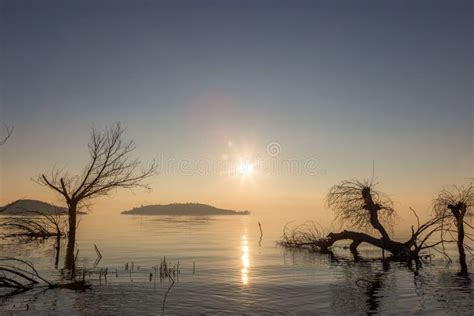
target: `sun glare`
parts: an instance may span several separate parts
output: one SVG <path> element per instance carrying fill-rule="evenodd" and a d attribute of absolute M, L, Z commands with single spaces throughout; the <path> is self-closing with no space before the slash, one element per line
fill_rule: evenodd
<path fill-rule="evenodd" d="M 254 171 L 254 167 L 252 164 L 248 163 L 243 163 L 239 165 L 238 169 L 238 173 L 242 176 L 250 176 Z"/>

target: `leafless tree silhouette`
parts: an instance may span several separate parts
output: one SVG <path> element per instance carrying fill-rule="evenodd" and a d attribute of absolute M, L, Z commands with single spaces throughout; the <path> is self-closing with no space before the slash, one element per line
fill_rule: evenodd
<path fill-rule="evenodd" d="M 472 232 L 474 228 L 469 222 L 474 215 L 473 213 L 474 203 L 474 188 L 471 182 L 471 184 L 464 186 L 452 186 L 441 191 L 434 202 L 434 209 L 436 216 L 443 218 L 441 229 L 442 239 L 449 238 L 456 241 L 459 255 L 459 260 L 461 268 L 460 274 L 467 275 L 466 250 L 472 254 L 472 250 L 468 245 L 464 243 L 465 238 L 467 238 L 474 242 L 474 236 Z M 453 233 L 458 235 L 455 238 Z"/>
<path fill-rule="evenodd" d="M 87 201 L 100 196 L 108 195 L 112 190 L 121 188 L 128 189 L 139 187 L 150 189 L 143 181 L 156 173 L 156 163 L 152 163 L 148 167 L 142 168 L 141 162 L 137 159 L 131 159 L 130 154 L 136 149 L 133 141 L 123 141 L 123 135 L 125 130 L 119 122 L 101 131 L 92 128 L 90 141 L 88 145 L 89 151 L 89 160 L 81 175 L 71 175 L 64 170 L 53 169 L 50 175 L 41 174 L 38 178 L 39 183 L 59 193 L 68 206 L 68 240 L 66 258 L 66 269 L 74 269 L 74 254 L 78 208 Z"/>
<path fill-rule="evenodd" d="M 390 252 L 393 259 L 419 262 L 419 252 L 424 249 L 438 246 L 439 243 L 427 244 L 430 237 L 441 230 L 442 217 L 434 217 L 421 225 L 416 214 L 418 224 L 416 230 L 412 226 L 412 236 L 405 242 L 399 242 L 392 239 L 389 232 L 396 215 L 392 202 L 388 196 L 374 189 L 374 183 L 353 180 L 344 181 L 330 189 L 327 199 L 328 206 L 336 212 L 336 220 L 357 230 L 353 231 L 345 230 L 336 233 L 332 232 L 324 236 L 320 228 L 313 226 L 309 229 L 305 226 L 301 226 L 289 233 L 285 231 L 281 244 L 286 247 L 299 248 L 309 248 L 323 252 L 330 252 L 330 247 L 340 240 L 347 240 L 352 241 L 349 248 L 356 258 L 358 256 L 357 248 L 363 242 Z M 373 231 L 377 232 L 380 236 L 370 235 Z"/>
<path fill-rule="evenodd" d="M 7 257 L 0 257 L 0 288 L 10 290 L 12 291 L 4 294 L 0 294 L 0 297 L 8 297 L 28 291 L 36 287 L 42 287 L 45 289 L 50 289 L 61 288 L 75 290 L 84 290 L 92 287 L 83 280 L 60 284 L 58 283 L 53 283 L 42 277 L 31 262 L 17 258 Z"/>
<path fill-rule="evenodd" d="M 28 261 L 15 258 L 4 257 L 0 257 L 0 288 L 9 288 L 14 290 L 20 292 L 32 289 L 33 286 L 37 284 L 41 281 L 47 284 L 47 286 L 53 286 L 50 282 L 40 276 L 38 272 L 35 268 L 32 263 Z"/>
<path fill-rule="evenodd" d="M 59 208 L 55 208 L 53 214 L 46 214 L 42 212 L 29 210 L 25 209 L 21 212 L 17 212 L 14 216 L 7 217 L 0 219 L 0 228 L 2 228 L 4 232 L 0 237 L 8 237 L 19 238 L 22 240 L 29 241 L 40 238 L 45 239 L 52 237 L 55 237 L 55 266 L 58 268 L 61 244 L 61 238 L 66 235 L 67 225 L 67 221 L 62 210 Z"/>
<path fill-rule="evenodd" d="M 388 196 L 373 189 L 374 185 L 368 181 L 364 182 L 353 180 L 351 181 L 344 181 L 340 184 L 332 187 L 328 195 L 327 200 L 328 206 L 334 210 L 336 214 L 336 219 L 342 223 L 346 223 L 350 227 L 369 232 L 375 229 L 379 232 L 384 239 L 389 239 L 389 235 L 384 225 L 391 227 L 396 214 L 393 208 L 393 203 Z"/>
<path fill-rule="evenodd" d="M 6 237 L 22 237 L 30 239 L 56 237 L 64 235 L 67 225 L 62 213 L 58 211 L 52 214 L 46 214 L 38 211 L 24 210 L 24 212 L 18 212 L 13 216 L 2 218 L 0 221 L 0 227 L 4 228 L 5 233 L 1 236 Z M 29 216 L 22 216 L 23 213 Z"/>

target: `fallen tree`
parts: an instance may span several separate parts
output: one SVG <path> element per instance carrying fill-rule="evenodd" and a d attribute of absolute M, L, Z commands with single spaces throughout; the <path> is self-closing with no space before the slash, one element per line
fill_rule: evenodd
<path fill-rule="evenodd" d="M 76 290 L 83 290 L 91 287 L 84 280 L 67 283 L 57 283 L 51 282 L 41 276 L 31 262 L 15 258 L 5 257 L 0 257 L 0 289 L 4 289 L 7 291 L 0 294 L 0 296 L 9 296 L 22 293 L 37 288 L 51 289 L 58 288 L 62 288 Z"/>
<path fill-rule="evenodd" d="M 24 209 L 15 216 L 5 217 L 0 220 L 0 227 L 3 232 L 0 237 L 15 238 L 25 241 L 30 241 L 40 239 L 47 239 L 51 237 L 55 238 L 55 266 L 57 267 L 59 263 L 60 250 L 61 246 L 61 238 L 66 236 L 67 224 L 66 217 L 62 215 L 62 212 L 58 207 L 53 214 L 47 214 L 37 211 Z M 29 215 L 24 217 L 23 214 Z"/>
<path fill-rule="evenodd" d="M 344 181 L 330 189 L 327 199 L 328 206 L 336 212 L 336 220 L 356 230 L 344 230 L 340 232 L 332 232 L 323 235 L 323 230 L 314 226 L 310 229 L 306 226 L 301 226 L 290 232 L 285 230 L 282 240 L 280 244 L 285 247 L 296 248 L 307 248 L 325 253 L 331 251 L 331 247 L 338 241 L 350 241 L 349 248 L 354 255 L 358 257 L 358 248 L 362 243 L 366 243 L 390 253 L 392 259 L 419 262 L 419 255 L 421 250 L 438 246 L 442 242 L 436 242 L 431 244 L 427 243 L 434 234 L 441 232 L 444 218 L 439 215 L 420 225 L 418 215 L 413 211 L 418 223 L 416 229 L 412 227 L 411 237 L 405 242 L 394 241 L 389 233 L 393 224 L 396 215 L 392 202 L 388 196 L 374 189 L 374 185 L 369 182 L 363 182 L 355 180 Z"/>
<path fill-rule="evenodd" d="M 67 227 L 67 223 L 59 210 L 53 214 L 48 215 L 38 211 L 24 209 L 23 211 L 16 214 L 16 216 L 11 216 L 3 218 L 0 222 L 0 228 L 4 229 L 3 237 L 22 237 L 30 239 L 56 237 L 64 236 Z M 29 216 L 21 216 L 26 213 Z"/>

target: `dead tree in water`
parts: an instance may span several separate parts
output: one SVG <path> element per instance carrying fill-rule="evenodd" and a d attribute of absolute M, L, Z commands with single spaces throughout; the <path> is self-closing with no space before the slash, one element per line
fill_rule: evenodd
<path fill-rule="evenodd" d="M 150 188 L 141 182 L 156 173 L 156 166 L 153 162 L 148 168 L 141 168 L 141 163 L 136 159 L 130 159 L 130 155 L 136 148 L 132 141 L 126 142 L 122 140 L 125 129 L 118 123 L 101 131 L 92 128 L 91 138 L 89 144 L 89 160 L 81 175 L 72 176 L 61 170 L 53 170 L 50 176 L 43 174 L 39 176 L 38 182 L 60 194 L 68 206 L 68 239 L 65 269 L 74 269 L 74 254 L 77 219 L 77 209 L 88 200 L 109 194 L 114 189 L 121 188 L 130 189 L 137 187 Z"/>
<path fill-rule="evenodd" d="M 0 293 L 0 297 L 5 296 L 9 296 L 21 293 L 32 289 L 36 287 L 41 287 L 43 282 L 45 289 L 62 288 L 76 290 L 82 290 L 92 287 L 84 281 L 79 281 L 63 284 L 53 283 L 47 280 L 40 275 L 31 262 L 15 258 L 5 257 L 0 257 L 0 289 L 5 289 L 11 292 L 4 293 Z"/>
<path fill-rule="evenodd" d="M 53 214 L 47 214 L 38 211 L 24 210 L 23 212 L 19 212 L 12 216 L 4 218 L 0 221 L 0 227 L 7 231 L 1 236 L 6 237 L 15 237 L 31 239 L 55 237 L 60 237 L 65 235 L 66 223 L 62 214 L 58 211 Z"/>
<path fill-rule="evenodd" d="M 311 231 L 298 230 L 290 234 L 285 232 L 281 244 L 286 247 L 309 248 L 322 252 L 330 252 L 330 248 L 338 241 L 347 240 L 351 242 L 349 247 L 352 253 L 357 256 L 357 247 L 362 243 L 366 243 L 391 253 L 394 259 L 407 261 L 418 260 L 418 255 L 421 250 L 435 246 L 438 244 L 427 245 L 428 239 L 435 233 L 440 231 L 441 218 L 434 218 L 412 230 L 412 235 L 407 242 L 399 242 L 392 239 L 389 232 L 395 217 L 392 201 L 384 194 L 375 190 L 373 183 L 354 181 L 345 181 L 331 188 L 327 198 L 328 206 L 336 212 L 336 220 L 356 230 L 345 230 L 336 233 L 332 232 L 324 236 L 321 229 L 316 228 Z M 374 232 L 380 236 L 370 234 Z"/>
<path fill-rule="evenodd" d="M 47 286 L 52 286 L 52 284 L 40 276 L 36 269 L 34 268 L 33 264 L 27 261 L 19 259 L 13 258 L 0 258 L 0 288 L 5 288 L 14 290 L 14 292 L 21 292 L 26 291 L 31 289 L 41 281 L 47 284 Z"/>
<path fill-rule="evenodd" d="M 55 266 L 58 267 L 61 242 L 61 237 L 66 235 L 67 222 L 63 214 L 60 209 L 56 208 L 54 214 L 46 214 L 42 212 L 28 210 L 24 209 L 22 212 L 18 212 L 15 216 L 7 217 L 0 220 L 0 227 L 6 232 L 1 235 L 3 237 L 8 237 L 19 238 L 25 240 L 40 239 L 46 239 L 52 237 L 56 238 L 55 247 Z"/>
<path fill-rule="evenodd" d="M 466 250 L 472 254 L 472 250 L 468 245 L 464 243 L 465 237 L 474 242 L 474 233 L 466 231 L 469 229 L 474 229 L 474 228 L 468 221 L 473 218 L 474 196 L 474 188 L 472 184 L 471 185 L 458 187 L 456 186 L 441 191 L 434 202 L 434 210 L 436 215 L 445 219 L 442 222 L 442 239 L 447 235 L 452 238 L 451 239 L 456 241 L 459 255 L 459 260 L 461 268 L 460 275 L 468 275 L 466 259 Z M 452 235 L 454 234 L 458 235 L 455 237 Z"/>

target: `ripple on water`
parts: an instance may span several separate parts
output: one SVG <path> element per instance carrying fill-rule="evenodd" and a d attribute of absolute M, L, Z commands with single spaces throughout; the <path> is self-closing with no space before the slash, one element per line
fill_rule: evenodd
<path fill-rule="evenodd" d="M 413 314 L 420 313 L 449 314 L 471 314 L 474 307 L 473 286 L 469 279 L 457 277 L 454 266 L 447 270 L 441 261 L 434 261 L 432 266 L 425 267 L 417 274 L 407 267 L 399 264 L 383 265 L 377 262 L 332 261 L 328 256 L 301 251 L 287 251 L 274 244 L 281 234 L 281 226 L 273 230 L 265 226 L 265 236 L 260 244 L 256 220 L 250 217 L 166 218 L 124 216 L 105 219 L 114 225 L 113 230 L 104 231 L 98 223 L 106 222 L 104 217 L 84 217 L 79 231 L 78 242 L 80 250 L 79 265 L 91 268 L 96 256 L 93 245 L 97 243 L 104 257 L 95 270 L 108 267 L 109 272 L 107 284 L 95 274 L 88 277 L 93 284 L 93 290 L 82 292 L 63 290 L 34 291 L 1 301 L 0 310 L 25 310 L 27 305 L 30 311 L 64 314 L 133 314 L 137 313 L 155 315 L 162 312 L 166 293 L 165 311 L 170 314 L 218 313 L 222 311 L 241 314 L 354 314 L 364 315 L 376 312 L 387 314 Z M 41 272 L 50 278 L 57 278 L 61 275 L 53 266 L 53 245 L 47 242 L 24 245 L 6 245 L 4 241 L 0 247 L 2 253 L 24 256 L 33 261 Z M 180 262 L 181 273 L 174 286 L 167 280 L 149 283 L 149 274 L 165 255 L 171 266 Z M 141 270 L 124 271 L 126 262 Z M 365 247 L 364 254 L 377 254 L 374 250 Z M 337 253 L 345 254 L 346 250 L 338 248 Z M 193 275 L 193 261 L 196 269 Z"/>

